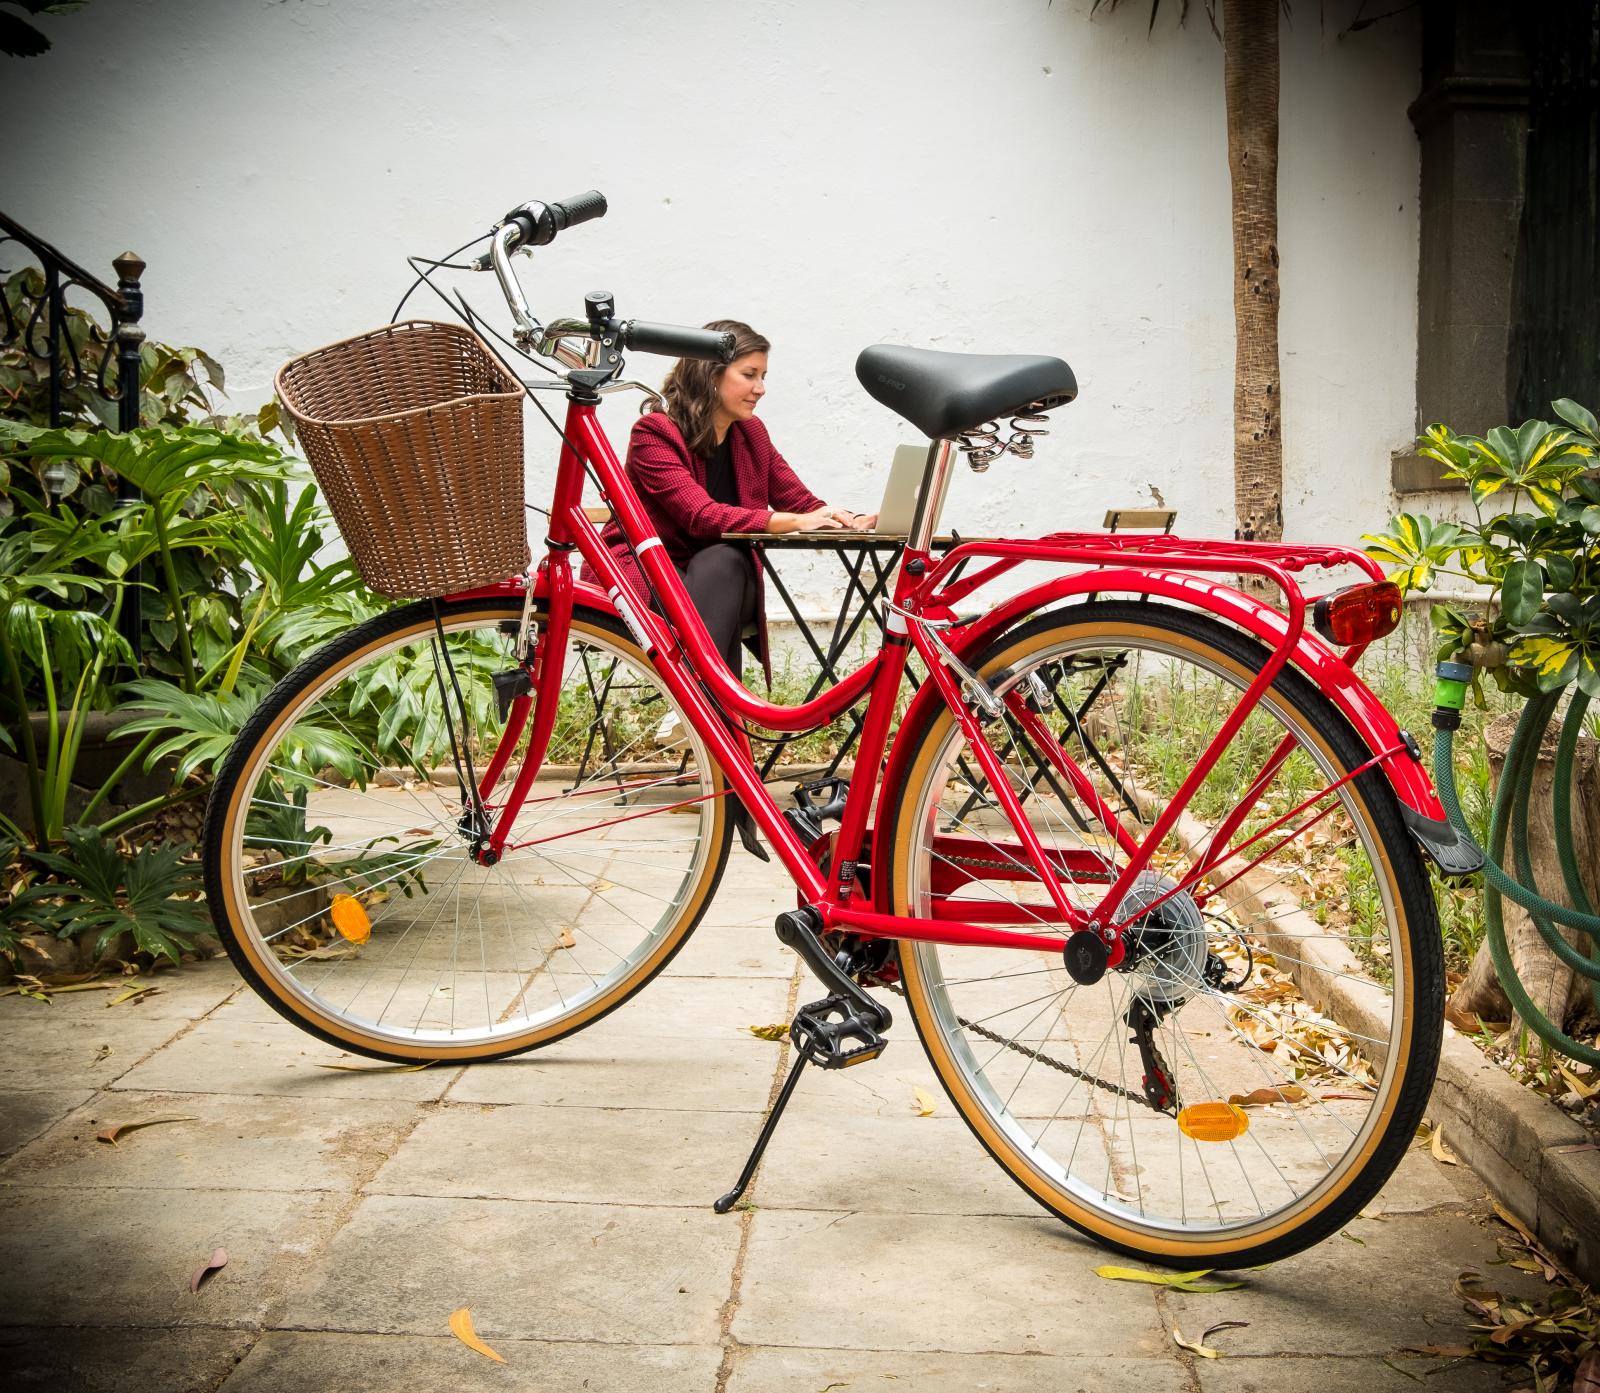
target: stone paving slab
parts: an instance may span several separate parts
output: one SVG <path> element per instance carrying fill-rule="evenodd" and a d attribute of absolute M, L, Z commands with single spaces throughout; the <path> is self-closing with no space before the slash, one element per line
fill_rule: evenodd
<path fill-rule="evenodd" d="M 714 1052 L 695 1039 L 613 1035 L 602 1039 L 603 1023 L 568 1040 L 510 1059 L 466 1067 L 445 1096 L 452 1102 L 615 1108 L 677 1109 L 764 1113 L 780 1051 L 775 1045 L 752 1038 L 721 1042 Z"/>
<path fill-rule="evenodd" d="M 0 1091 L 8 1094 L 39 1090 L 78 1090 L 103 1088 L 119 1080 L 154 1052 L 189 1027 L 183 1020 L 136 1014 L 113 1014 L 102 1009 L 98 1015 L 55 1014 L 52 1006 L 15 997 L 2 999 L 8 1007 L 4 1019 L 5 1050 L 0 1051 Z"/>
<path fill-rule="evenodd" d="M 73 1110 L 97 1095 L 90 1089 L 66 1090 L 41 1090 L 25 1092 L 0 1092 L 0 1157 L 8 1155 L 24 1146 Z"/>
<path fill-rule="evenodd" d="M 531 1389 L 541 1393 L 703 1393 L 714 1386 L 722 1352 L 719 1346 L 638 1346 L 615 1344 L 558 1343 L 496 1338 L 492 1346 L 505 1360 L 503 1366 L 466 1351 L 451 1337 L 387 1336 L 284 1332 L 267 1333 L 222 1386 L 224 1393 L 323 1393 L 359 1389 L 364 1393 L 430 1393 L 447 1388 L 452 1393 L 478 1393 L 482 1390 Z"/>
<path fill-rule="evenodd" d="M 64 1328 L 57 1326 L 0 1329 L 0 1364 L 9 1393 L 164 1393 L 211 1393 L 234 1369 L 257 1338 L 253 1332 L 239 1330 L 189 1329 Z"/>
<path fill-rule="evenodd" d="M 1501 1393 L 1510 1388 L 1527 1386 L 1527 1372 L 1468 1362 L 1443 1363 L 1439 1361 L 1395 1359 L 1392 1364 L 1366 1358 L 1265 1358 L 1241 1359 L 1197 1360 L 1200 1393 L 1418 1393 L 1419 1385 L 1443 1393 Z"/>
<path fill-rule="evenodd" d="M 703 1210 L 732 1182 L 752 1146 L 761 1123 L 761 1115 L 673 1111 L 552 1108 L 458 1104 L 440 1107 L 428 1115 L 366 1187 L 369 1193 L 402 1195 L 674 1206 Z"/>
<path fill-rule="evenodd" d="M 117 1079 L 117 1087 L 138 1090 L 332 1099 L 349 1098 L 432 1100 L 442 1095 L 461 1066 L 442 1065 L 420 1071 L 398 1068 L 336 1050 L 283 1021 L 268 1022 L 243 1018 L 243 1012 L 230 1002 L 159 1053 Z"/>
<path fill-rule="evenodd" d="M 677 976 L 740 977 L 747 976 L 790 978 L 794 965 L 794 954 L 778 941 L 770 923 L 742 922 L 733 926 L 702 923 L 668 966 L 667 974 Z"/>
<path fill-rule="evenodd" d="M 763 1165 L 760 1203 L 765 1207 L 905 1214 L 1011 1214 L 1031 1218 L 1041 1215 L 1040 1207 L 994 1163 L 963 1122 L 956 1117 L 864 1116 L 846 1111 L 830 1117 L 815 1111 L 801 1115 L 797 1110 L 782 1125 L 793 1128 L 788 1145 L 770 1152 Z M 801 1080 L 823 1089 L 832 1079 Z"/>
<path fill-rule="evenodd" d="M 0 1325 L 93 1325 L 144 1328 L 224 1324 L 259 1327 L 291 1283 L 298 1283 L 305 1256 L 333 1232 L 340 1218 L 341 1198 L 319 1193 L 293 1194 L 241 1190 L 159 1192 L 127 1188 L 75 1189 L 9 1186 L 0 1189 L 0 1273 L 4 1273 Z M 227 1250 L 230 1262 L 195 1294 L 188 1288 L 193 1271 L 220 1246 Z"/>
<path fill-rule="evenodd" d="M 450 1311 L 470 1305 L 479 1334 L 492 1344 L 494 1336 L 633 1344 L 714 1344 L 739 1244 L 739 1224 L 700 1210 L 373 1195 L 363 1199 L 324 1253 L 300 1271 L 280 1324 L 307 1329 L 433 1335 L 443 1331 Z"/>
<path fill-rule="evenodd" d="M 1499 1255 L 1493 1238 L 1482 1220 L 1461 1213 L 1421 1217 L 1397 1216 L 1382 1220 L 1353 1220 L 1343 1234 L 1258 1272 L 1240 1274 L 1250 1286 L 1248 1298 L 1223 1301 L 1218 1295 L 1169 1294 L 1168 1314 L 1191 1338 L 1212 1321 L 1230 1318 L 1232 1305 L 1248 1305 L 1250 1327 L 1228 1332 L 1228 1352 L 1240 1355 L 1338 1354 L 1383 1356 L 1410 1344 L 1464 1344 L 1469 1320 L 1451 1286 L 1460 1269 L 1470 1265 L 1493 1272 L 1495 1289 L 1537 1295 L 1542 1285 L 1507 1267 L 1490 1268 Z"/>
<path fill-rule="evenodd" d="M 406 1104 L 359 1099 L 293 1099 L 203 1094 L 151 1094 L 120 1090 L 99 1094 L 96 1101 L 73 1110 L 44 1135 L 0 1167 L 0 1183 L 81 1189 L 117 1187 L 190 1191 L 222 1189 L 348 1192 L 392 1153 L 415 1119 Z M 111 1125 L 177 1115 L 191 1120 L 142 1128 L 122 1134 L 115 1145 L 96 1140 L 96 1132 Z"/>
<path fill-rule="evenodd" d="M 1099 1258 L 1096 1250 L 1054 1220 L 862 1213 L 828 1214 L 771 1210 L 758 1213 L 744 1269 L 743 1291 L 731 1333 L 746 1345 L 807 1345 L 824 1329 L 831 1345 L 843 1349 L 1108 1356 L 1125 1357 L 1166 1353 L 1168 1344 L 1151 1289 L 1078 1277 Z M 1045 1281 L 1052 1271 L 1063 1280 Z"/>
<path fill-rule="evenodd" d="M 1100 1359 L 1018 1355 L 909 1354 L 896 1352 L 756 1348 L 737 1356 L 727 1393 L 816 1393 L 823 1389 L 846 1389 L 851 1393 L 1037 1393 L 1190 1393 L 1184 1369 L 1172 1358 Z"/>

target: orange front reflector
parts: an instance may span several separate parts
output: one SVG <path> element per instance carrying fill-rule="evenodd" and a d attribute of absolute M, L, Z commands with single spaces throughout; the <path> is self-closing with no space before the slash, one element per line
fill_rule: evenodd
<path fill-rule="evenodd" d="M 1244 1134 L 1249 1126 L 1248 1116 L 1242 1108 L 1229 1103 L 1209 1102 L 1184 1107 L 1176 1116 L 1180 1131 L 1197 1141 L 1218 1142 L 1230 1141 Z"/>
<path fill-rule="evenodd" d="M 1401 592 L 1395 582 L 1381 581 L 1352 586 L 1317 599 L 1313 608 L 1313 625 L 1323 637 L 1340 646 L 1363 644 L 1388 634 L 1398 626 L 1402 614 Z"/>
<path fill-rule="evenodd" d="M 344 939 L 357 944 L 366 942 L 371 934 L 371 921 L 362 903 L 356 897 L 346 894 L 336 894 L 331 901 L 330 916 L 335 928 Z"/>

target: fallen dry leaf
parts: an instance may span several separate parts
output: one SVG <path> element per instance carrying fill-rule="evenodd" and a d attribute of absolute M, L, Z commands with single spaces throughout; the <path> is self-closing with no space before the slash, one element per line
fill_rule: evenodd
<path fill-rule="evenodd" d="M 1107 1280 L 1131 1281 L 1169 1287 L 1175 1290 L 1199 1294 L 1219 1292 L 1245 1287 L 1245 1282 L 1225 1279 L 1207 1281 L 1214 1269 L 1202 1269 L 1183 1273 L 1163 1272 L 1159 1273 L 1105 1264 L 1094 1269 L 1096 1275 Z"/>
<path fill-rule="evenodd" d="M 135 978 L 123 992 L 106 1003 L 108 1009 L 112 1007 L 132 1000 L 141 999 L 151 994 L 161 991 L 160 987 L 152 983 L 144 983 Z"/>
<path fill-rule="evenodd" d="M 1583 1359 L 1575 1371 L 1572 1393 L 1600 1393 L 1600 1351 L 1591 1350 Z"/>
<path fill-rule="evenodd" d="M 224 1248 L 217 1246 L 208 1260 L 197 1268 L 191 1278 L 191 1293 L 197 1293 L 203 1282 L 212 1274 L 218 1271 L 228 1263 L 228 1254 Z"/>
<path fill-rule="evenodd" d="M 1220 1358 L 1220 1351 L 1205 1345 L 1200 1341 L 1191 1341 L 1186 1339 L 1175 1325 L 1172 1331 L 1172 1337 L 1178 1346 L 1202 1357 L 1210 1359 Z"/>
<path fill-rule="evenodd" d="M 1232 1094 L 1228 1100 L 1231 1104 L 1244 1107 L 1264 1106 L 1281 1103 L 1294 1104 L 1305 1101 L 1309 1096 L 1306 1090 L 1298 1085 L 1289 1084 L 1278 1087 L 1269 1087 L 1258 1088 L 1247 1094 Z"/>
<path fill-rule="evenodd" d="M 783 1022 L 768 1025 L 748 1027 L 750 1033 L 759 1039 L 776 1042 L 781 1042 L 789 1037 L 789 1026 Z"/>
<path fill-rule="evenodd" d="M 415 1072 L 431 1067 L 440 1061 L 429 1060 L 409 1065 L 393 1064 L 383 1064 L 365 1065 L 336 1062 L 322 1062 L 317 1066 L 328 1069 L 352 1072 Z"/>
<path fill-rule="evenodd" d="M 1576 1077 L 1565 1065 L 1558 1063 L 1557 1068 L 1564 1080 L 1573 1091 L 1586 1100 L 1594 1096 L 1600 1089 L 1600 1075 L 1587 1084 Z"/>
<path fill-rule="evenodd" d="M 615 888 L 613 883 L 603 878 L 598 878 L 589 884 L 590 890 L 596 893 L 603 893 Z"/>
<path fill-rule="evenodd" d="M 571 949 L 576 947 L 577 943 L 570 927 L 564 925 L 554 946 L 558 949 Z"/>
<path fill-rule="evenodd" d="M 116 1146 L 119 1135 L 143 1128 L 164 1124 L 185 1122 L 199 1119 L 193 1116 L 165 1115 L 152 1118 L 113 1124 L 102 1129 L 96 1133 L 96 1140 Z"/>
<path fill-rule="evenodd" d="M 917 1116 L 930 1116 L 934 1114 L 936 1109 L 936 1101 L 929 1093 L 920 1087 L 914 1087 L 914 1108 Z"/>
<path fill-rule="evenodd" d="M 449 1326 L 456 1338 L 479 1354 L 496 1362 L 506 1362 L 503 1356 L 488 1346 L 476 1335 L 470 1313 L 470 1308 L 462 1307 L 452 1313 L 449 1318 Z"/>
<path fill-rule="evenodd" d="M 1437 1128 L 1433 1132 L 1429 1145 L 1431 1153 L 1435 1159 L 1443 1164 L 1454 1166 L 1459 1164 L 1458 1158 L 1449 1150 L 1444 1141 L 1442 1128 Z"/>

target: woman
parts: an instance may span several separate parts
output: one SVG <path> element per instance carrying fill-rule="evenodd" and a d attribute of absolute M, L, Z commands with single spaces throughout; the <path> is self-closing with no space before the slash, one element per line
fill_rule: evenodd
<path fill-rule="evenodd" d="M 748 546 L 722 541 L 731 532 L 784 533 L 835 528 L 867 530 L 877 518 L 826 505 L 807 488 L 773 446 L 764 424 L 754 415 L 765 390 L 770 342 L 741 321 L 717 320 L 704 328 L 735 335 L 734 357 L 728 365 L 680 359 L 632 429 L 625 469 L 716 647 L 737 677 L 741 670 L 740 639 L 746 624 L 757 622 L 758 650 L 769 686 L 771 677 L 759 560 Z M 614 519 L 602 537 L 643 593 L 651 591 Z"/>

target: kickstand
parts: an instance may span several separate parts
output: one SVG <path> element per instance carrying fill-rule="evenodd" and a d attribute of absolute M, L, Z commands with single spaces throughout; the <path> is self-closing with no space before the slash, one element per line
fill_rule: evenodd
<path fill-rule="evenodd" d="M 734 1188 L 714 1202 L 713 1209 L 717 1214 L 725 1214 L 731 1210 L 744 1193 L 750 1183 L 776 1127 L 778 1121 L 794 1090 L 802 1071 L 812 1058 L 813 1048 L 809 1041 L 797 1049 L 795 1061 L 776 1100 L 768 1114 L 763 1127 Z"/>

